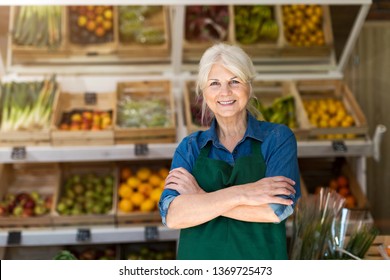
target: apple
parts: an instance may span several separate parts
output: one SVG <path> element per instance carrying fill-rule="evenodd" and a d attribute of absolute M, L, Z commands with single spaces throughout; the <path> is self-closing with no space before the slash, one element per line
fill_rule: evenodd
<path fill-rule="evenodd" d="M 37 191 L 32 191 L 30 194 L 30 196 L 35 202 L 38 201 L 41 196 L 40 195 Z"/>
<path fill-rule="evenodd" d="M 36 205 L 34 209 L 35 216 L 36 214 L 37 216 L 45 214 L 47 211 L 47 209 L 42 205 Z"/>
<path fill-rule="evenodd" d="M 46 207 L 49 211 L 52 207 L 53 203 L 53 196 L 49 195 L 51 196 L 47 196 L 44 201 L 45 208 Z"/>
<path fill-rule="evenodd" d="M 25 209 L 32 209 L 34 208 L 36 204 L 34 200 L 31 198 L 29 198 L 24 202 L 23 207 Z"/>
<path fill-rule="evenodd" d="M 29 217 L 34 216 L 35 212 L 34 214 L 34 209 L 32 208 L 24 208 L 23 210 L 22 217 Z"/>
<path fill-rule="evenodd" d="M 3 201 L 0 205 L 0 216 L 7 216 L 9 212 L 8 211 L 8 205 L 4 202 Z"/>
<path fill-rule="evenodd" d="M 22 206 L 20 205 L 18 205 L 14 207 L 13 212 L 12 212 L 14 216 L 22 216 L 24 210 Z"/>

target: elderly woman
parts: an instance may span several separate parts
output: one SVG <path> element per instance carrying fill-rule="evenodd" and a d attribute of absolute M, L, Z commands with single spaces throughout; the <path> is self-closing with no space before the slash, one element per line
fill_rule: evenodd
<path fill-rule="evenodd" d="M 287 126 L 257 120 L 250 101 L 253 96 L 251 83 L 256 73 L 251 60 L 241 48 L 221 43 L 207 49 L 200 60 L 196 92 L 203 97 L 203 116 L 206 110 L 210 110 L 213 117 L 209 130 L 195 132 L 184 138 L 175 151 L 170 172 L 165 181 L 165 188 L 160 199 L 159 206 L 163 224 L 170 228 L 180 229 L 180 237 L 178 247 L 178 259 L 199 259 L 203 260 L 218 259 L 288 259 L 286 236 L 285 219 L 293 213 L 294 206 L 300 194 L 296 138 Z"/>

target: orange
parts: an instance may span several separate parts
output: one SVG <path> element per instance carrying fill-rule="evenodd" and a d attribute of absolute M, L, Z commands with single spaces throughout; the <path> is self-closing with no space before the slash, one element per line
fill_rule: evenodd
<path fill-rule="evenodd" d="M 127 213 L 132 211 L 133 210 L 133 206 L 132 202 L 128 199 L 121 199 L 118 206 L 120 210 Z"/>
<path fill-rule="evenodd" d="M 329 188 L 333 190 L 337 190 L 338 186 L 336 179 L 331 179 L 329 183 Z"/>
<path fill-rule="evenodd" d="M 150 194 L 150 199 L 154 201 L 155 202 L 159 202 L 161 195 L 163 191 L 163 189 L 159 188 L 155 188 L 155 190 L 154 188 Z"/>
<path fill-rule="evenodd" d="M 156 205 L 156 202 L 150 199 L 147 199 L 143 201 L 140 206 L 140 211 L 145 212 L 149 212 L 155 209 Z"/>
<path fill-rule="evenodd" d="M 130 198 L 130 199 L 133 204 L 133 205 L 137 207 L 141 205 L 145 199 L 145 198 L 144 194 L 143 194 L 139 192 L 135 192 Z"/>
<path fill-rule="evenodd" d="M 349 189 L 346 187 L 343 187 L 339 188 L 338 192 L 341 196 L 346 197 L 348 196 L 350 192 L 349 193 Z"/>
<path fill-rule="evenodd" d="M 149 181 L 148 181 L 152 186 L 156 187 L 160 186 L 162 180 L 160 176 L 156 174 L 152 174 L 149 178 Z"/>
<path fill-rule="evenodd" d="M 133 176 L 132 176 L 128 178 L 127 181 L 127 185 L 134 189 L 135 188 L 139 187 L 138 186 L 141 182 L 137 177 Z"/>
<path fill-rule="evenodd" d="M 348 185 L 348 178 L 346 176 L 342 175 L 341 175 L 337 177 L 337 181 L 338 185 L 340 188 L 345 187 L 349 186 Z"/>
<path fill-rule="evenodd" d="M 164 179 L 168 176 L 169 172 L 169 170 L 167 168 L 163 167 L 164 168 L 160 168 L 160 170 L 158 172 L 160 176 Z"/>
<path fill-rule="evenodd" d="M 141 180 L 141 181 L 145 181 L 149 178 L 151 174 L 151 170 L 149 168 L 145 167 L 141 167 L 141 168 L 137 170 L 136 174 L 137 178 Z"/>
<path fill-rule="evenodd" d="M 132 172 L 130 168 L 129 167 L 125 167 L 121 169 L 121 174 L 120 176 L 123 181 L 127 180 L 132 174 Z"/>
<path fill-rule="evenodd" d="M 149 196 L 149 195 L 151 192 L 153 188 L 153 186 L 151 184 L 147 183 L 141 183 L 138 187 L 138 192 L 139 192 L 145 195 L 145 196 Z"/>
<path fill-rule="evenodd" d="M 121 184 L 118 190 L 118 193 L 121 198 L 128 198 L 132 195 L 133 191 L 131 187 L 129 185 L 125 184 Z"/>
<path fill-rule="evenodd" d="M 356 205 L 356 200 L 354 196 L 350 194 L 351 195 L 347 195 L 345 201 L 345 207 L 348 208 L 354 208 Z"/>

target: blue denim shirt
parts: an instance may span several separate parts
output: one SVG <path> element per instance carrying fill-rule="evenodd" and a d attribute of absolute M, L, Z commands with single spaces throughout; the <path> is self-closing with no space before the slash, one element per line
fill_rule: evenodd
<path fill-rule="evenodd" d="M 247 129 L 242 140 L 237 145 L 232 153 L 225 148 L 220 142 L 217 135 L 216 126 L 217 124 L 215 118 L 208 130 L 195 132 L 184 138 L 177 148 L 173 157 L 171 168 L 183 167 L 191 173 L 201 149 L 211 140 L 212 144 L 209 155 L 211 158 L 224 161 L 233 166 L 237 159 L 251 154 L 251 139 L 262 142 L 261 149 L 266 165 L 266 170 L 265 177 L 280 176 L 285 176 L 295 181 L 296 194 L 289 197 L 294 203 L 289 206 L 277 204 L 269 204 L 281 222 L 292 214 L 297 200 L 300 196 L 300 177 L 297 154 L 297 145 L 295 135 L 288 127 L 284 125 L 261 121 L 256 120 L 252 115 L 248 113 L 248 118 Z M 180 195 L 177 191 L 170 189 L 165 189 L 162 194 L 159 203 L 159 209 L 163 224 L 166 225 L 166 217 L 168 210 L 170 204 L 174 198 Z"/>

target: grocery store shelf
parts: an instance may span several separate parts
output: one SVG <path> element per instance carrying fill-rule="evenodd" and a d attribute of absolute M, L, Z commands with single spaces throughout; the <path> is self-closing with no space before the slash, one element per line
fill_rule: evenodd
<path fill-rule="evenodd" d="M 139 225 L 131 227 L 116 227 L 112 226 L 108 227 L 92 227 L 88 228 L 84 227 L 82 229 L 76 228 L 47 228 L 21 231 L 20 241 L 12 244 L 9 243 L 9 236 L 19 232 L 17 231 L 6 231 L 0 232 L 0 247 L 7 246 L 25 246 L 70 245 L 76 244 L 81 245 L 90 244 L 139 242 L 152 241 L 173 241 L 178 239 L 179 231 L 166 228 L 162 226 L 146 226 Z M 79 240 L 80 232 L 84 230 L 89 230 L 90 238 L 85 240 Z M 158 234 L 151 236 L 148 234 L 148 229 L 152 229 Z"/>
<path fill-rule="evenodd" d="M 135 144 L 107 146 L 77 146 L 55 147 L 48 146 L 26 147 L 25 150 L 25 156 L 15 158 L 14 149 L 12 148 L 0 148 L 0 162 L 4 163 L 21 162 L 66 162 L 89 161 L 103 161 L 145 159 L 171 159 L 174 153 L 177 144 L 173 143 L 168 144 L 148 144 L 148 153 L 143 155 L 137 155 L 136 150 L 137 146 Z"/>

